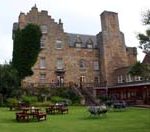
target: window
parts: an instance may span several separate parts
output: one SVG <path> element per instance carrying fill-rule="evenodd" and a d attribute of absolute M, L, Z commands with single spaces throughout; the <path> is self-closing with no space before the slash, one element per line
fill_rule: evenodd
<path fill-rule="evenodd" d="M 81 48 L 82 41 L 80 36 L 78 35 L 77 34 L 75 41 L 75 45 L 77 48 Z"/>
<path fill-rule="evenodd" d="M 56 40 L 56 49 L 62 49 L 63 47 L 62 41 L 60 40 Z"/>
<path fill-rule="evenodd" d="M 46 25 L 41 25 L 41 28 L 40 26 L 42 34 L 46 34 L 48 31 L 48 29 Z"/>
<path fill-rule="evenodd" d="M 46 64 L 45 57 L 41 57 L 40 60 L 40 67 L 41 69 L 46 68 Z"/>
<path fill-rule="evenodd" d="M 132 82 L 132 79 L 130 74 L 126 76 L 126 82 Z"/>
<path fill-rule="evenodd" d="M 79 48 L 81 48 L 81 43 L 76 43 L 76 47 Z"/>
<path fill-rule="evenodd" d="M 40 82 L 43 83 L 45 82 L 46 78 L 46 74 L 45 73 L 41 73 L 40 76 Z"/>
<path fill-rule="evenodd" d="M 86 42 L 87 48 L 92 49 L 93 47 L 93 42 L 91 38 L 89 38 Z"/>
<path fill-rule="evenodd" d="M 141 81 L 142 80 L 140 76 L 135 76 L 135 81 Z"/>
<path fill-rule="evenodd" d="M 118 83 L 123 83 L 123 76 L 121 75 L 119 76 L 118 77 Z"/>
<path fill-rule="evenodd" d="M 58 58 L 57 60 L 56 67 L 59 71 L 60 70 L 64 69 L 64 64 L 62 58 Z"/>
<path fill-rule="evenodd" d="M 98 61 L 95 61 L 93 62 L 94 70 L 99 70 L 99 65 Z"/>
<path fill-rule="evenodd" d="M 86 64 L 85 60 L 81 59 L 80 62 L 79 66 L 80 66 L 81 69 L 85 69 L 86 68 Z"/>
<path fill-rule="evenodd" d="M 40 47 L 43 48 L 45 47 L 46 40 L 46 36 L 42 36 L 40 42 Z"/>
<path fill-rule="evenodd" d="M 88 44 L 87 47 L 87 48 L 92 49 L 93 47 L 93 45 L 92 44 Z"/>

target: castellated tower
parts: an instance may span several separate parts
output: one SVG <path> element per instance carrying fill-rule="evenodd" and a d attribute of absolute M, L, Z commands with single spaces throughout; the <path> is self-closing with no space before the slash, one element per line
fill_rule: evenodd
<path fill-rule="evenodd" d="M 97 39 L 99 47 L 100 57 L 100 79 L 101 83 L 104 83 L 108 85 L 106 86 L 110 86 L 114 84 L 115 82 L 113 75 L 114 74 L 114 70 L 122 67 L 126 67 L 129 65 L 127 55 L 126 48 L 124 40 L 124 34 L 121 32 L 120 31 L 119 27 L 118 14 L 113 12 L 104 11 L 101 15 L 101 20 L 102 32 L 101 32 L 97 35 Z"/>

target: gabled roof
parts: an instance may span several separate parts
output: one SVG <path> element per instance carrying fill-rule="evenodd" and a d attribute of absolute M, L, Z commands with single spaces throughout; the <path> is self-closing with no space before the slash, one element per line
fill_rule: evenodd
<path fill-rule="evenodd" d="M 66 33 L 68 37 L 68 41 L 69 45 L 70 46 L 74 47 L 77 40 L 80 39 L 82 43 L 81 42 L 81 47 L 84 47 L 82 48 L 86 47 L 86 43 L 90 40 L 93 42 L 94 48 L 95 48 L 97 44 L 96 41 L 96 36 L 92 35 L 77 34 L 70 33 Z"/>

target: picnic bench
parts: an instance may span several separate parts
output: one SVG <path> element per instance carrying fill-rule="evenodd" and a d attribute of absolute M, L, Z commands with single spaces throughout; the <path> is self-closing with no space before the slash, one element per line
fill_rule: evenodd
<path fill-rule="evenodd" d="M 10 111 L 15 110 L 20 110 L 25 107 L 29 107 L 29 104 L 28 104 L 21 102 L 22 103 L 13 104 L 9 106 L 9 109 Z"/>
<path fill-rule="evenodd" d="M 32 119 L 37 119 L 38 121 L 45 120 L 46 120 L 46 113 L 44 112 L 38 111 L 41 109 L 37 108 L 22 108 L 22 111 L 21 112 L 17 112 L 16 115 L 16 120 L 19 121 L 28 121 Z"/>
<path fill-rule="evenodd" d="M 56 104 L 54 105 L 49 105 L 46 109 L 46 113 L 49 114 L 61 114 L 68 113 L 68 107 L 62 104 Z"/>

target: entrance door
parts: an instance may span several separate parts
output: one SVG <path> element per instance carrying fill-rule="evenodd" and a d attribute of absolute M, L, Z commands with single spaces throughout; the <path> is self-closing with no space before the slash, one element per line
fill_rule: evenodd
<path fill-rule="evenodd" d="M 60 87 L 61 86 L 64 84 L 64 77 L 60 75 L 57 75 L 57 83 Z"/>

